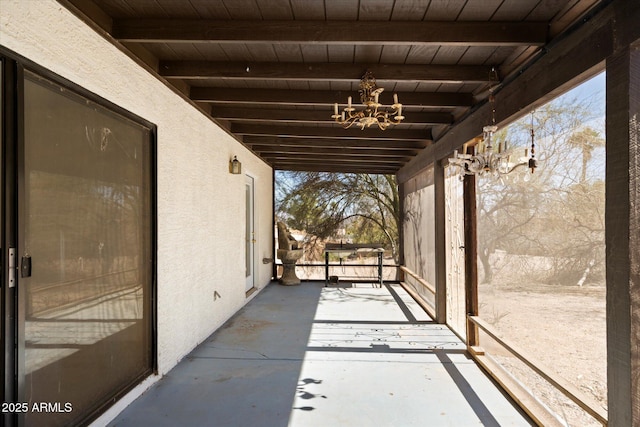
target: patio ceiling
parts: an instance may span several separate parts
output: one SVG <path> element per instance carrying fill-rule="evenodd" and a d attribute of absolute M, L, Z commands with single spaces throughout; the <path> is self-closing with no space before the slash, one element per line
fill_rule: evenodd
<path fill-rule="evenodd" d="M 207 0 L 58 0 L 65 6 L 87 18 L 123 45 L 174 88 L 199 106 L 203 111 L 275 169 L 341 172 L 395 173 L 428 145 L 433 144 L 455 126 L 456 122 L 487 100 L 489 87 L 515 75 L 539 53 L 601 1 L 592 0 Z M 384 90 L 379 102 L 391 105 L 393 92 L 398 94 L 406 120 L 390 129 L 344 129 L 330 118 L 336 101 L 343 108 L 349 95 L 357 101 L 359 80 L 370 69 Z"/>

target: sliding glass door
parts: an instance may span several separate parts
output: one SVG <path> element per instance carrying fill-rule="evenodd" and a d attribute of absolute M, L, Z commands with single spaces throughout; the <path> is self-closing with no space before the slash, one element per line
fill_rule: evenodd
<path fill-rule="evenodd" d="M 7 210 L 17 212 L 15 248 L 5 248 L 9 275 L 15 278 L 17 316 L 12 322 L 17 335 L 15 356 L 5 344 L 5 355 L 17 361 L 4 374 L 15 378 L 15 390 L 3 399 L 26 405 L 5 421 L 31 426 L 61 426 L 87 422 L 154 369 L 154 292 L 155 236 L 153 126 L 81 90 L 17 67 L 17 141 L 4 141 L 5 145 L 15 145 L 17 195 L 4 194 Z"/>

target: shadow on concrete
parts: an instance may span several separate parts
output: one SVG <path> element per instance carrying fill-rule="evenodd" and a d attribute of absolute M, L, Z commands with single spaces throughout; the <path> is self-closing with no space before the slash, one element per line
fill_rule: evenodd
<path fill-rule="evenodd" d="M 324 287 L 322 281 L 293 287 L 271 284 L 113 421 L 111 426 L 160 426 L 281 427 L 350 425 L 402 426 L 443 425 L 531 425 L 464 354 L 466 346 L 444 325 L 435 324 L 398 285 L 388 285 L 382 288 L 361 287 Z"/>

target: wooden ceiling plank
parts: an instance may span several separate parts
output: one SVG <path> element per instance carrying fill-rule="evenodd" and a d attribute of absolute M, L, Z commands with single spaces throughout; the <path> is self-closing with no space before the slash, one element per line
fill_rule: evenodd
<path fill-rule="evenodd" d="M 195 101 L 218 103 L 245 103 L 254 104 L 258 103 L 273 104 L 306 105 L 318 105 L 331 106 L 335 103 L 344 104 L 348 96 L 358 99 L 358 92 L 324 91 L 305 90 L 301 91 L 270 89 L 217 88 L 213 87 L 193 86 L 190 93 L 191 99 Z M 411 93 L 398 93 L 399 100 L 404 106 L 435 107 L 468 107 L 474 104 L 473 94 L 467 93 L 430 92 L 415 92 Z"/>
<path fill-rule="evenodd" d="M 231 132 L 238 135 L 256 135 L 286 137 L 290 137 L 327 138 L 364 139 L 387 140 L 415 140 L 422 141 L 431 139 L 430 130 L 397 130 L 392 128 L 382 131 L 376 128 L 372 128 L 361 130 L 358 128 L 344 129 L 338 126 L 324 127 L 289 126 L 277 125 L 258 125 L 238 123 L 232 123 L 231 128 Z"/>
<path fill-rule="evenodd" d="M 467 21 L 473 20 L 476 21 L 489 20 L 493 15 L 498 7 L 502 4 L 504 0 L 484 0 L 481 2 L 467 2 L 464 6 L 457 18 L 458 20 Z"/>
<path fill-rule="evenodd" d="M 531 12 L 533 8 L 537 3 L 537 2 L 532 3 L 527 1 L 504 1 L 499 7 L 494 14 L 492 18 L 494 20 L 511 20 L 516 21 L 525 19 Z"/>
<path fill-rule="evenodd" d="M 491 67 L 486 65 L 401 65 L 366 63 L 349 64 L 331 63 L 271 62 L 253 62 L 249 61 L 241 62 L 217 61 L 173 61 L 161 61 L 159 70 L 162 76 L 168 78 L 195 79 L 235 79 L 250 80 L 261 79 L 323 81 L 346 81 L 359 82 L 363 74 L 368 70 L 372 72 L 381 87 L 384 82 L 396 81 L 411 82 L 490 82 Z M 299 48 L 295 47 L 294 51 L 301 56 Z"/>
<path fill-rule="evenodd" d="M 173 0 L 155 0 L 160 7 L 169 17 L 173 17 L 181 19 L 188 19 L 201 18 L 199 14 L 193 5 L 189 2 L 177 2 Z"/>
<path fill-rule="evenodd" d="M 248 21 L 233 20 L 228 21 L 193 19 L 160 19 L 156 18 L 136 19 L 114 19 L 113 36 L 121 41 L 156 42 L 178 41 L 187 42 L 245 43 L 342 44 L 354 45 L 363 44 L 371 44 L 382 45 L 386 44 L 433 45 L 453 44 L 462 45 L 542 45 L 546 42 L 547 30 L 547 22 L 479 22 L 459 21 L 455 22 L 435 21 L 424 22 L 408 21 L 375 21 L 376 31 L 371 31 L 371 21 L 342 22 L 338 21 Z"/>
<path fill-rule="evenodd" d="M 261 13 L 263 19 L 268 20 L 293 20 L 294 18 L 293 11 L 290 4 L 289 0 L 256 0 L 259 9 Z"/>
<path fill-rule="evenodd" d="M 358 15 L 358 19 L 364 21 L 385 21 L 391 18 L 394 3 L 387 0 L 369 0 L 365 2 L 361 2 Z"/>
<path fill-rule="evenodd" d="M 314 0 L 292 0 L 290 1 L 294 16 L 294 19 L 301 20 L 326 20 L 324 5 L 322 1 Z"/>
<path fill-rule="evenodd" d="M 394 3 L 391 19 L 397 21 L 420 21 L 423 19 L 428 7 L 429 1 L 399 1 Z"/>
<path fill-rule="evenodd" d="M 260 20 L 262 19 L 262 15 L 254 0 L 221 0 L 230 15 L 231 19 L 241 19 Z"/>
<path fill-rule="evenodd" d="M 208 19 L 222 19 L 222 20 L 231 18 L 228 11 L 222 2 L 213 2 L 209 0 L 188 0 L 198 13 L 201 18 Z"/>
<path fill-rule="evenodd" d="M 347 20 L 354 21 L 358 19 L 359 7 L 360 0 L 342 0 L 338 1 L 324 1 L 325 5 L 326 20 Z"/>
<path fill-rule="evenodd" d="M 467 3 L 467 0 L 431 0 L 425 18 L 427 20 L 453 20 L 457 19 L 466 3 Z"/>

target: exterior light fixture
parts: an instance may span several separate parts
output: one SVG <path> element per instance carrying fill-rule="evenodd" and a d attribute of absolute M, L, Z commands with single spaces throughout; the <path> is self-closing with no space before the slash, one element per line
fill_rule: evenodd
<path fill-rule="evenodd" d="M 348 97 L 348 103 L 340 115 L 338 102 L 334 104 L 334 113 L 331 117 L 338 123 L 347 129 L 355 125 L 359 127 L 363 130 L 375 124 L 382 130 L 386 129 L 390 126 L 400 123 L 404 118 L 402 115 L 402 104 L 399 103 L 397 94 L 393 95 L 394 103 L 388 109 L 378 102 L 380 93 L 384 92 L 384 88 L 377 87 L 376 80 L 371 72 L 367 71 L 363 76 L 361 80 L 359 93 L 364 109 L 358 112 L 352 105 L 352 97 Z"/>
<path fill-rule="evenodd" d="M 493 89 L 491 87 L 489 97 L 492 113 L 492 124 L 483 127 L 483 137 L 475 146 L 475 153 L 467 154 L 467 147 L 465 143 L 463 153 L 459 154 L 457 150 L 454 151 L 453 157 L 448 159 L 450 165 L 456 167 L 462 180 L 465 175 L 492 175 L 496 177 L 508 174 L 522 166 L 526 166 L 525 170 L 525 181 L 537 169 L 537 161 L 535 157 L 534 111 L 531 112 L 531 149 L 524 149 L 524 157 L 515 156 L 508 150 L 507 141 L 498 144 L 497 150 L 493 145 L 492 138 L 498 128 L 495 123 L 495 98 L 493 94 Z M 491 72 L 497 74 L 494 67 Z"/>
<path fill-rule="evenodd" d="M 237 158 L 237 156 L 234 156 L 232 160 L 229 161 L 229 172 L 232 174 L 241 174 L 241 163 Z"/>

